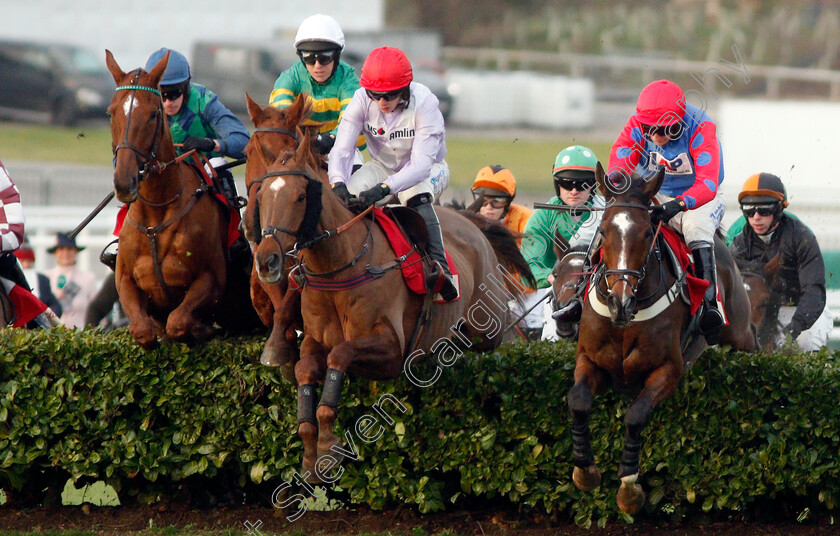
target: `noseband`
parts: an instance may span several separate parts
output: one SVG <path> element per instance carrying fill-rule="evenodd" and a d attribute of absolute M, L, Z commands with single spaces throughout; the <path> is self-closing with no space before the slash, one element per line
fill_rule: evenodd
<path fill-rule="evenodd" d="M 636 294 L 638 287 L 645 276 L 647 261 L 654 249 L 656 242 L 656 236 L 654 236 L 651 246 L 646 255 L 645 260 L 640 270 L 624 269 L 603 269 L 604 282 L 608 289 L 612 289 L 619 281 L 624 281 L 631 290 L 632 294 Z M 649 211 L 650 206 L 633 203 L 613 203 L 610 207 L 634 208 Z M 627 277 L 631 276 L 636 278 L 636 283 L 634 286 Z M 616 276 L 612 283 L 607 280 L 611 276 Z M 602 294 L 599 288 L 599 294 L 606 299 L 606 293 Z M 599 232 L 603 235 L 603 230 L 599 228 Z"/>
<path fill-rule="evenodd" d="M 162 128 L 161 122 L 163 113 L 162 104 L 158 98 L 158 108 L 154 113 L 156 122 L 155 129 L 155 136 L 153 142 L 151 151 L 147 152 L 133 144 L 128 139 L 129 129 L 136 99 L 136 93 L 138 90 L 151 92 L 160 97 L 160 93 L 158 89 L 137 84 L 141 71 L 139 68 L 135 73 L 133 82 L 129 85 L 119 86 L 115 88 L 115 92 L 120 91 L 132 91 L 130 104 L 127 116 L 127 121 L 124 130 L 124 138 L 122 142 L 114 148 L 113 153 L 115 160 L 120 149 L 129 149 L 135 153 L 136 158 L 139 171 L 140 180 L 143 179 L 144 172 L 146 165 L 156 160 L 156 154 L 160 143 Z"/>

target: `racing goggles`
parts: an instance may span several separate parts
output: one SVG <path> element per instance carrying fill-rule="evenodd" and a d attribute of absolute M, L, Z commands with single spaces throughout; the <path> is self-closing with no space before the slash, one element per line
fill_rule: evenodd
<path fill-rule="evenodd" d="M 593 179 L 576 180 L 555 178 L 555 183 L 561 188 L 565 190 L 571 191 L 575 189 L 579 191 L 584 191 L 592 189 L 595 185 L 595 180 Z"/>
<path fill-rule="evenodd" d="M 653 125 L 641 124 L 643 132 L 649 138 L 655 135 L 665 136 L 671 139 L 676 139 L 682 134 L 682 123 L 678 121 L 670 125 L 659 126 Z"/>
<path fill-rule="evenodd" d="M 161 90 L 161 101 L 172 101 L 176 100 L 182 96 L 184 92 L 183 87 L 176 87 L 164 90 Z"/>
<path fill-rule="evenodd" d="M 482 208 L 488 205 L 492 208 L 497 209 L 505 208 L 510 203 L 510 198 L 506 196 L 488 196 L 484 195 L 482 202 Z M 477 199 L 482 194 L 474 192 L 474 197 Z"/>
<path fill-rule="evenodd" d="M 764 204 L 766 205 L 742 205 L 741 209 L 745 217 L 749 218 L 753 217 L 756 213 L 761 216 L 765 217 L 774 215 L 777 209 L 777 204 L 769 204 L 771 205 Z"/>
<path fill-rule="evenodd" d="M 299 55 L 304 64 L 312 66 L 317 62 L 323 65 L 327 65 L 335 61 L 337 54 L 337 50 L 328 50 L 326 51 L 299 51 Z"/>
<path fill-rule="evenodd" d="M 400 97 L 402 92 L 402 88 L 386 92 L 379 92 L 366 89 L 366 93 L 368 97 L 374 101 L 378 101 L 384 98 L 387 101 L 392 101 Z"/>

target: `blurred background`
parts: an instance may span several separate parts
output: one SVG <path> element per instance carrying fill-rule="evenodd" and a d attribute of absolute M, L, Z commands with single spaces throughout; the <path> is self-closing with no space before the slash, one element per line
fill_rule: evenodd
<path fill-rule="evenodd" d="M 348 46 L 342 58 L 358 68 L 371 48 L 389 44 L 404 49 L 413 63 L 416 79 L 430 86 L 439 97 L 446 120 L 452 182 L 445 199 L 467 199 L 476 171 L 488 163 L 510 168 L 519 182 L 517 201 L 527 205 L 553 196 L 550 173 L 555 154 L 573 142 L 591 146 L 604 163 L 643 86 L 660 77 L 680 83 L 690 103 L 705 109 L 716 122 L 723 146 L 728 226 L 739 214 L 736 195 L 747 176 L 762 170 L 780 175 L 788 189 L 790 208 L 816 232 L 828 263 L 831 286 L 840 289 L 840 182 L 831 162 L 840 138 L 840 5 L 828 1 L 684 0 L 634 2 L 515 0 L 257 0 L 175 3 L 152 0 L 119 6 L 100 0 L 30 0 L 26 2 L 3 1 L 0 37 L 0 155 L 22 192 L 38 265 L 45 268 L 51 261 L 44 249 L 52 244 L 55 230 L 70 230 L 110 191 L 110 134 L 103 114 L 114 84 L 105 68 L 104 50 L 109 48 L 125 71 L 144 64 L 150 53 L 163 45 L 183 52 L 191 62 L 194 81 L 208 86 L 250 126 L 245 110 L 245 91 L 264 104 L 278 74 L 294 62 L 293 36 L 301 20 L 317 12 L 332 15 L 345 31 Z M 105 275 L 96 259 L 113 226 L 113 204 L 79 236 L 79 243 L 91 246 L 79 262 Z"/>

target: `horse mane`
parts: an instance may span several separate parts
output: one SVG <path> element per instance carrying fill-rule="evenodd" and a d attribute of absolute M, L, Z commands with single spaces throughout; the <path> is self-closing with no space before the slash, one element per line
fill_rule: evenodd
<path fill-rule="evenodd" d="M 509 229 L 497 220 L 492 220 L 472 211 L 464 209 L 457 211 L 478 227 L 490 242 L 499 261 L 509 272 L 519 274 L 527 287 L 533 289 L 537 287 L 536 281 L 527 262 L 522 255 L 516 240 L 523 238 L 523 234 L 514 232 Z"/>

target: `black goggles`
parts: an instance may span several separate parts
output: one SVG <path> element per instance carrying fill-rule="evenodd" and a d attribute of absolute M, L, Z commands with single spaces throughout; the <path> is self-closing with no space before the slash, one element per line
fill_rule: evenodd
<path fill-rule="evenodd" d="M 492 196 L 484 195 L 482 201 L 482 207 L 489 205 L 493 208 L 497 209 L 504 208 L 509 204 L 510 198 L 506 196 Z M 481 192 L 475 192 L 474 190 L 473 195 L 476 200 L 483 195 Z"/>
<path fill-rule="evenodd" d="M 555 183 L 563 189 L 570 191 L 576 189 L 579 191 L 584 191 L 592 189 L 595 185 L 594 179 L 576 180 L 555 178 Z"/>
<path fill-rule="evenodd" d="M 749 218 L 753 217 L 756 213 L 761 216 L 765 217 L 774 215 L 777 209 L 777 205 L 743 205 L 741 209 L 745 217 Z"/>
<path fill-rule="evenodd" d="M 161 89 L 161 97 L 162 101 L 172 101 L 176 100 L 182 96 L 184 92 L 183 88 L 179 87 L 165 90 Z"/>
<path fill-rule="evenodd" d="M 378 101 L 384 98 L 387 101 L 392 101 L 400 97 L 402 92 L 402 88 L 396 90 L 385 92 L 379 92 L 366 89 L 366 93 L 369 98 L 375 101 Z"/>
<path fill-rule="evenodd" d="M 317 62 L 323 65 L 327 65 L 335 61 L 337 54 L 337 50 L 330 50 L 326 51 L 299 51 L 299 55 L 302 61 L 307 65 L 313 65 Z"/>
<path fill-rule="evenodd" d="M 665 136 L 672 139 L 675 139 L 679 137 L 682 131 L 682 123 L 678 121 L 670 125 L 660 126 L 641 124 L 642 129 L 644 134 L 649 137 L 656 135 Z"/>

